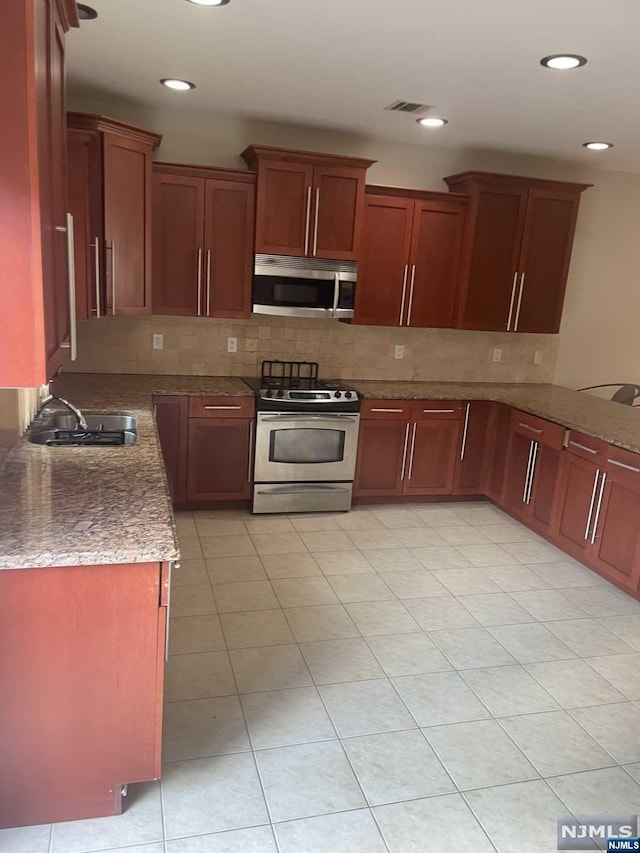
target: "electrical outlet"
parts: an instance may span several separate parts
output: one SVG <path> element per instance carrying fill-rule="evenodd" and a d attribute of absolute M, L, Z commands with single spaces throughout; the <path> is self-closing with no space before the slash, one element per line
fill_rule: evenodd
<path fill-rule="evenodd" d="M 152 343 L 153 349 L 158 350 L 162 350 L 164 346 L 163 339 L 163 334 L 153 334 Z"/>
<path fill-rule="evenodd" d="M 498 348 L 494 348 L 496 349 L 493 349 L 492 360 L 495 364 L 502 361 L 502 350 Z"/>
<path fill-rule="evenodd" d="M 227 352 L 232 353 L 237 353 L 237 337 L 228 337 L 227 342 Z"/>
<path fill-rule="evenodd" d="M 542 364 L 543 358 L 543 351 L 538 350 L 534 352 L 533 361 L 534 365 L 538 365 Z"/>
<path fill-rule="evenodd" d="M 397 345 L 395 346 L 394 357 L 396 359 L 403 359 L 404 357 L 404 346 L 402 345 Z"/>

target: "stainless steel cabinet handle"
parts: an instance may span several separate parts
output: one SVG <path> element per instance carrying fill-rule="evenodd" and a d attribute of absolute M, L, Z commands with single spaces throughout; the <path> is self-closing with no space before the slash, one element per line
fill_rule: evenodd
<path fill-rule="evenodd" d="M 524 283 L 525 279 L 525 272 L 521 273 L 519 292 L 515 316 L 514 326 L 513 331 L 518 331 L 519 320 L 522 300 Z"/>
<path fill-rule="evenodd" d="M 319 210 L 320 188 L 316 186 L 315 203 L 314 230 L 313 255 L 315 258 L 317 251 L 318 230 L 319 214 Z"/>
<path fill-rule="evenodd" d="M 207 261 L 206 284 L 206 316 L 209 317 L 210 315 L 210 301 L 211 279 L 211 251 L 207 249 Z"/>
<path fill-rule="evenodd" d="M 429 414 L 430 413 L 455 413 L 456 409 L 452 409 L 448 408 L 450 409 L 423 409 L 423 413 Z"/>
<path fill-rule="evenodd" d="M 519 421 L 518 426 L 524 429 L 528 430 L 537 434 L 542 434 L 544 430 L 537 428 L 525 423 L 520 422 Z"/>
<path fill-rule="evenodd" d="M 527 467 L 524 486 L 523 493 L 522 502 L 525 503 L 527 502 L 527 497 L 528 493 L 529 483 L 531 472 L 531 467 L 533 452 L 533 447 L 535 443 L 533 440 L 531 440 Z"/>
<path fill-rule="evenodd" d="M 205 405 L 203 408 L 206 410 L 240 410 L 242 407 L 239 405 Z"/>
<path fill-rule="evenodd" d="M 512 290 L 507 323 L 506 324 L 506 330 L 510 331 L 511 324 L 515 297 L 515 293 L 518 273 L 516 270 L 514 274 L 512 286 Z"/>
<path fill-rule="evenodd" d="M 466 405 L 462 439 L 461 445 L 460 458 L 461 461 L 464 460 L 465 454 L 469 420 L 470 410 L 470 403 L 467 403 Z"/>
<path fill-rule="evenodd" d="M 568 443 L 569 446 L 572 446 L 591 454 L 597 454 L 597 450 L 589 447 L 577 442 L 570 440 Z"/>
<path fill-rule="evenodd" d="M 539 447 L 538 442 L 533 442 L 534 445 L 532 458 L 531 463 L 531 470 L 529 478 L 529 483 L 526 502 L 527 504 L 531 503 L 536 467 L 537 455 Z"/>
<path fill-rule="evenodd" d="M 591 544 L 594 544 L 597 537 L 597 532 L 599 521 L 602 503 L 605 484 L 607 475 L 606 472 L 602 472 L 602 474 L 598 498 L 593 524 L 591 539 Z"/>
<path fill-rule="evenodd" d="M 202 248 L 198 248 L 197 271 L 197 315 L 201 317 L 202 293 Z"/>
<path fill-rule="evenodd" d="M 408 479 L 411 480 L 412 479 L 412 475 L 414 456 L 415 442 L 416 436 L 417 424 L 418 423 L 414 422 L 413 427 L 411 443 L 411 447 L 409 461 Z"/>
<path fill-rule="evenodd" d="M 403 321 L 405 302 L 407 284 L 408 272 L 408 264 L 404 264 L 404 268 L 402 294 L 400 316 L 398 325 L 401 326 L 403 325 Z"/>
<path fill-rule="evenodd" d="M 89 245 L 94 248 L 95 254 L 95 285 L 96 307 L 95 311 L 97 319 L 101 317 L 100 295 L 101 291 L 100 284 L 100 246 L 99 237 L 97 235 L 95 241 Z"/>
<path fill-rule="evenodd" d="M 617 461 L 613 459 L 608 459 L 607 462 L 611 464 L 634 473 L 640 473 L 640 468 L 633 466 Z"/>
<path fill-rule="evenodd" d="M 408 445 L 408 437 L 410 425 L 409 423 L 406 424 L 403 454 L 401 474 L 401 480 L 404 481 L 405 475 L 406 462 Z"/>
<path fill-rule="evenodd" d="M 371 408 L 370 410 L 371 412 L 394 413 L 403 413 L 404 410 L 400 408 Z"/>
<path fill-rule="evenodd" d="M 254 434 L 254 423 L 253 419 L 250 423 L 249 442 L 248 465 L 248 472 L 247 479 L 250 483 L 252 479 L 252 469 L 253 467 L 252 462 Z"/>
<path fill-rule="evenodd" d="M 75 361 L 77 357 L 77 329 L 76 306 L 75 265 L 74 222 L 72 214 L 67 213 L 67 223 L 66 227 L 56 226 L 56 231 L 66 232 L 68 279 L 69 311 L 69 341 L 60 344 L 61 347 L 70 350 L 70 360 Z"/>
<path fill-rule="evenodd" d="M 308 256 L 309 244 L 310 216 L 311 204 L 311 196 L 312 188 L 310 185 L 307 189 L 306 214 L 305 221 L 305 239 L 304 254 Z"/>
<path fill-rule="evenodd" d="M 112 239 L 111 245 L 106 247 L 111 253 L 111 289 L 112 297 L 111 314 L 115 316 L 116 308 L 116 272 L 115 249 L 115 243 Z"/>
<path fill-rule="evenodd" d="M 588 540 L 589 536 L 593 511 L 598 483 L 600 474 L 600 470 L 596 470 L 593 486 L 591 499 L 589 509 L 585 530 L 584 539 Z"/>
<path fill-rule="evenodd" d="M 169 652 L 170 615 L 171 601 L 171 584 L 172 572 L 174 568 L 180 568 L 180 561 L 170 562 L 167 583 L 167 596 L 166 615 L 165 638 L 165 662 L 168 662 Z"/>
<path fill-rule="evenodd" d="M 407 315 L 406 326 L 409 326 L 411 322 L 412 304 L 413 300 L 415 273 L 416 267 L 415 263 L 412 267 L 411 274 L 409 295 Z"/>

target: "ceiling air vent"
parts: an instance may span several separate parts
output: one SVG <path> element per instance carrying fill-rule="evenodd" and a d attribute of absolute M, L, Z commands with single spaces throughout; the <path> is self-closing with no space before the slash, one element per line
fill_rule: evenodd
<path fill-rule="evenodd" d="M 416 114 L 422 113 L 432 109 L 432 106 L 418 103 L 405 101 L 401 100 L 397 100 L 383 109 L 387 111 L 401 112 L 415 115 Z"/>

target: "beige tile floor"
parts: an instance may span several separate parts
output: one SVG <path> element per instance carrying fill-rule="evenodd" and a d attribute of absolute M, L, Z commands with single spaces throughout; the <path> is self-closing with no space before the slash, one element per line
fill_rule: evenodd
<path fill-rule="evenodd" d="M 508 853 L 543 853 L 556 850 L 556 817 L 566 813 L 640 814 L 640 605 L 487 503 L 364 508 L 338 515 L 254 517 L 242 511 L 183 513 L 176 518 L 184 560 L 173 576 L 170 657 L 166 674 L 163 780 L 159 783 L 133 786 L 123 816 L 0 832 L 1 853 L 306 853 L 437 853 L 454 849 Z"/>

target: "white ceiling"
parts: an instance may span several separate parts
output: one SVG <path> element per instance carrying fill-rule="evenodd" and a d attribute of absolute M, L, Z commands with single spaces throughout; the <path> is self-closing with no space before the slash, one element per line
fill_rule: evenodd
<path fill-rule="evenodd" d="M 118 95 L 156 105 L 178 104 L 204 110 L 328 127 L 400 142 L 462 148 L 500 148 L 572 159 L 607 168 L 640 171 L 640 3 L 636 0 L 603 3 L 596 0 L 325 0 L 233 0 L 225 7 L 199 7 L 183 0 L 87 0 L 100 14 L 68 35 L 69 78 L 72 89 L 108 96 Z M 437 130 L 420 129 L 412 116 L 382 111 L 397 98 L 435 105 L 433 113 L 450 119 L 447 127 Z M 573 71 L 551 71 L 539 65 L 540 57 L 560 52 L 580 53 L 589 59 L 587 66 Z M 182 77 L 198 84 L 195 91 L 178 94 L 158 84 L 160 77 Z M 582 150 L 582 142 L 602 139 L 616 143 L 613 150 L 601 153 Z"/>

